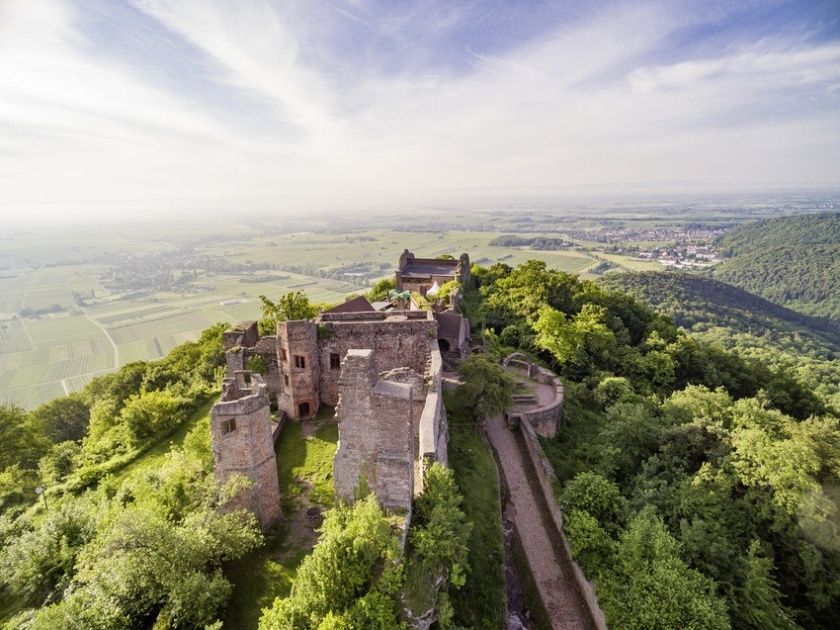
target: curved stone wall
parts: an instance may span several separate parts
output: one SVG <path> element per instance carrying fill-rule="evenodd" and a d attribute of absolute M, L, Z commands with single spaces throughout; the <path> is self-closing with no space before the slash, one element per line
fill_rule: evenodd
<path fill-rule="evenodd" d="M 542 384 L 551 386 L 554 390 L 554 397 L 552 401 L 545 405 L 532 409 L 517 409 L 511 412 L 509 416 L 522 422 L 527 422 L 540 435 L 544 437 L 554 437 L 562 424 L 564 405 L 564 390 L 561 380 L 554 373 L 531 362 L 527 361 L 527 358 L 519 353 L 514 353 L 505 359 L 502 365 L 508 369 L 522 367 L 526 370 L 527 376 Z"/>

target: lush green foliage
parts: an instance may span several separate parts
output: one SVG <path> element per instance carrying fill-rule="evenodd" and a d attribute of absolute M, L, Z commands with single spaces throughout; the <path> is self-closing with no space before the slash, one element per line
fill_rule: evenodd
<path fill-rule="evenodd" d="M 326 513 L 320 537 L 313 551 L 300 565 L 289 597 L 276 599 L 271 608 L 266 609 L 260 621 L 260 630 L 313 630 L 367 628 L 386 630 L 406 628 L 403 607 L 417 613 L 414 606 L 426 604 L 437 611 L 439 628 L 450 627 L 453 612 L 448 597 L 448 588 L 463 586 L 467 566 L 467 546 L 471 528 L 460 506 L 462 501 L 451 471 L 439 465 L 433 465 L 428 472 L 427 483 L 415 506 L 416 514 L 410 530 L 408 555 L 404 555 L 399 544 L 398 518 L 385 514 L 372 494 L 362 497 L 351 506 L 340 504 Z"/>
<path fill-rule="evenodd" d="M 465 382 L 459 390 L 467 406 L 472 410 L 473 418 L 478 422 L 482 422 L 486 417 L 496 415 L 507 409 L 511 404 L 515 387 L 515 382 L 511 374 L 500 365 L 497 357 L 483 354 L 474 354 L 469 357 L 460 365 L 459 372 Z"/>
<path fill-rule="evenodd" d="M 290 597 L 275 600 L 274 605 L 264 613 L 260 623 L 261 630 L 348 628 L 400 628 L 396 596 L 402 580 L 402 567 L 399 563 L 400 552 L 396 534 L 391 531 L 391 524 L 372 495 L 349 506 L 339 506 L 327 512 L 319 540 L 311 555 L 305 558 L 298 570 Z"/>
<path fill-rule="evenodd" d="M 396 291 L 396 280 L 392 277 L 387 278 L 384 278 L 374 283 L 366 297 L 371 302 L 387 300 L 391 291 Z"/>
<path fill-rule="evenodd" d="M 794 381 L 802 384 L 828 406 L 840 410 L 840 324 L 831 320 L 804 315 L 780 306 L 725 283 L 690 274 L 652 273 L 614 275 L 601 281 L 602 285 L 627 291 L 665 315 L 672 316 L 678 324 L 691 331 L 694 337 L 728 349 L 755 365 L 760 365 L 769 370 L 761 380 L 776 382 L 775 396 L 801 398 L 796 402 L 786 403 L 786 407 L 798 417 L 806 416 L 818 409 L 808 392 L 797 386 Z"/>
<path fill-rule="evenodd" d="M 840 213 L 834 212 L 778 218 L 745 225 L 733 230 L 722 237 L 717 245 L 732 258 L 718 266 L 715 271 L 717 277 L 769 299 L 809 313 L 840 318 L 840 295 L 837 290 L 837 279 L 840 275 Z"/>
<path fill-rule="evenodd" d="M 311 303 L 304 291 L 294 291 L 284 294 L 276 303 L 263 295 L 259 296 L 262 304 L 261 309 L 261 318 L 258 323 L 260 334 L 265 335 L 274 335 L 276 331 L 278 322 L 296 320 L 309 320 L 319 313 L 320 306 Z"/>
<path fill-rule="evenodd" d="M 406 576 L 402 600 L 415 619 L 434 609 L 437 615 L 437 625 L 441 628 L 451 628 L 454 612 L 449 597 L 448 586 L 455 590 L 464 586 L 468 569 L 469 541 L 473 526 L 467 519 L 462 507 L 463 498 L 458 490 L 452 470 L 434 462 L 425 473 L 423 493 L 415 500 L 412 524 L 409 534 L 409 547 L 406 565 Z"/>
<path fill-rule="evenodd" d="M 204 426 L 196 429 L 196 439 L 186 439 L 184 449 L 174 449 L 153 472 L 130 478 L 119 485 L 106 483 L 79 496 L 53 497 L 50 510 L 22 515 L 4 534 L 6 541 L 0 560 L 6 570 L 0 578 L 1 598 L 32 609 L 23 611 L 7 623 L 7 627 L 58 628 L 201 628 L 214 621 L 227 600 L 231 586 L 221 572 L 223 563 L 247 553 L 262 541 L 253 515 L 228 504 L 246 481 L 237 479 L 224 489 L 217 488 L 207 456 L 209 436 Z"/>
<path fill-rule="evenodd" d="M 756 361 L 749 355 L 739 356 L 683 332 L 669 320 L 629 298 L 532 261 L 514 269 L 499 264 L 476 273 L 492 343 L 515 346 L 534 355 L 566 378 L 566 425 L 556 438 L 543 443 L 563 485 L 558 497 L 565 508 L 565 529 L 575 554 L 587 574 L 594 579 L 611 628 L 832 627 L 834 611 L 840 603 L 840 521 L 836 499 L 840 481 L 840 430 L 830 391 L 813 389 L 789 363 Z M 831 352 L 831 327 L 818 327 L 810 334 L 815 344 Z M 792 328 L 804 322 L 794 316 L 786 320 Z M 789 360 L 800 360 L 790 345 Z M 769 317 L 782 317 L 785 312 L 771 311 Z"/>
<path fill-rule="evenodd" d="M 451 589 L 449 594 L 455 613 L 453 622 L 467 628 L 503 628 L 505 607 L 503 539 L 500 517 L 501 507 L 496 465 L 489 447 L 480 431 L 473 425 L 462 398 L 453 391 L 445 391 L 444 396 L 449 424 L 450 440 L 448 449 L 449 459 L 459 489 L 464 498 L 463 509 L 473 528 L 469 543 L 468 561 L 470 569 L 463 587 L 457 590 Z"/>
<path fill-rule="evenodd" d="M 208 330 L 198 342 L 183 344 L 159 362 L 129 364 L 115 373 L 95 380 L 76 397 L 52 402 L 27 414 L 15 409 L 0 408 L 9 443 L 20 442 L 14 451 L 0 452 L 10 463 L 0 475 L 4 513 L 0 523 L 0 566 L 0 620 L 9 628 L 202 628 L 215 622 L 232 588 L 222 572 L 223 564 L 252 550 L 262 540 L 253 516 L 230 502 L 245 480 L 236 480 L 222 490 L 214 481 L 206 420 L 185 437 L 182 448 L 173 448 L 152 468 L 118 479 L 102 475 L 131 463 L 140 453 L 172 434 L 215 388 L 217 371 L 223 361 L 220 342 L 221 326 Z M 33 485 L 38 482 L 49 487 L 45 501 L 34 505 Z M 19 484 L 18 495 L 12 494 L 13 484 Z"/>

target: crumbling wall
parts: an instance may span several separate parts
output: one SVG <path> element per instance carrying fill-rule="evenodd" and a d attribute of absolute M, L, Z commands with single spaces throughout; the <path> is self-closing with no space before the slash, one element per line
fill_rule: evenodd
<path fill-rule="evenodd" d="M 241 475 L 251 480 L 251 485 L 240 497 L 241 504 L 254 512 L 263 530 L 267 530 L 278 522 L 281 517 L 280 500 L 276 461 L 267 387 L 262 378 L 245 371 L 238 371 L 233 378 L 224 379 L 221 400 L 212 407 L 210 417 L 212 448 L 215 464 L 215 474 L 220 483 L 227 483 L 234 475 Z"/>
<path fill-rule="evenodd" d="M 447 447 L 448 443 L 448 429 L 446 415 L 442 397 L 442 357 L 436 342 L 432 340 L 428 346 L 429 358 L 426 377 L 426 392 L 425 401 L 421 416 L 419 438 L 419 457 L 440 462 L 446 465 L 448 461 Z"/>
<path fill-rule="evenodd" d="M 226 351 L 236 347 L 254 347 L 257 343 L 259 339 L 258 326 L 257 322 L 252 320 L 245 320 L 237 323 L 232 326 L 222 334 L 222 347 Z"/>
<path fill-rule="evenodd" d="M 385 508 L 410 511 L 414 487 L 414 443 L 412 426 L 413 408 L 412 385 L 378 378 L 372 349 L 352 349 L 347 352 L 342 365 L 339 398 L 336 410 L 339 433 L 339 447 L 334 458 L 334 484 L 337 496 L 346 501 L 351 502 L 362 479 Z"/>
<path fill-rule="evenodd" d="M 328 405 L 336 406 L 339 395 L 339 378 L 343 368 L 336 364 L 335 359 L 342 360 L 350 349 L 372 349 L 376 372 L 380 373 L 400 367 L 408 367 L 420 374 L 424 373 L 430 339 L 436 339 L 437 325 L 430 312 L 422 311 L 401 311 L 394 313 L 339 313 L 318 318 L 317 324 L 321 332 L 318 344 L 319 362 L 321 367 L 319 386 L 321 401 Z"/>
<path fill-rule="evenodd" d="M 277 337 L 273 335 L 260 338 L 258 342 L 253 349 L 248 354 L 252 353 L 261 357 L 264 361 L 267 367 L 266 374 L 263 375 L 270 397 L 275 400 L 279 400 L 283 388 L 282 384 L 283 380 L 279 365 L 278 356 Z"/>

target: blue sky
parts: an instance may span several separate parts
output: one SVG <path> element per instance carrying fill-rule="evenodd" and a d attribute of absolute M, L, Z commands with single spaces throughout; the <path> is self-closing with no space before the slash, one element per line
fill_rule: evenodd
<path fill-rule="evenodd" d="M 379 198 L 421 204 L 426 197 L 446 198 L 464 190 L 590 190 L 666 186 L 672 182 L 690 182 L 695 189 L 840 185 L 840 1 L 756 2 L 481 2 L 192 0 L 6 0 L 0 2 L 0 213 L 24 211 L 34 215 L 197 211 L 206 207 L 277 210 L 312 207 L 360 207 Z"/>

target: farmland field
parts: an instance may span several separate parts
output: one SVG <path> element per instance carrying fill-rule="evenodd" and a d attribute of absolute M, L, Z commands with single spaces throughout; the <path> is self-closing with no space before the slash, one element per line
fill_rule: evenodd
<path fill-rule="evenodd" d="M 134 232 L 127 228 L 103 228 L 62 235 L 28 232 L 0 240 L 0 403 L 14 403 L 29 409 L 53 398 L 79 390 L 93 378 L 130 362 L 160 358 L 176 345 L 195 338 L 215 322 L 231 322 L 258 317 L 260 294 L 275 298 L 289 291 L 303 290 L 315 303 L 336 303 L 370 285 L 377 278 L 390 276 L 401 250 L 408 248 L 419 256 L 468 253 L 472 261 L 484 265 L 502 262 L 513 266 L 530 259 L 544 260 L 551 268 L 583 274 L 600 263 L 581 246 L 556 251 L 490 246 L 490 241 L 499 236 L 491 217 L 481 230 L 401 231 L 396 229 L 299 231 L 236 226 L 223 230 L 156 230 L 142 225 Z M 163 286 L 153 285 L 151 279 L 159 276 L 163 266 L 170 275 Z M 625 267 L 635 267 L 636 262 L 599 254 Z"/>

